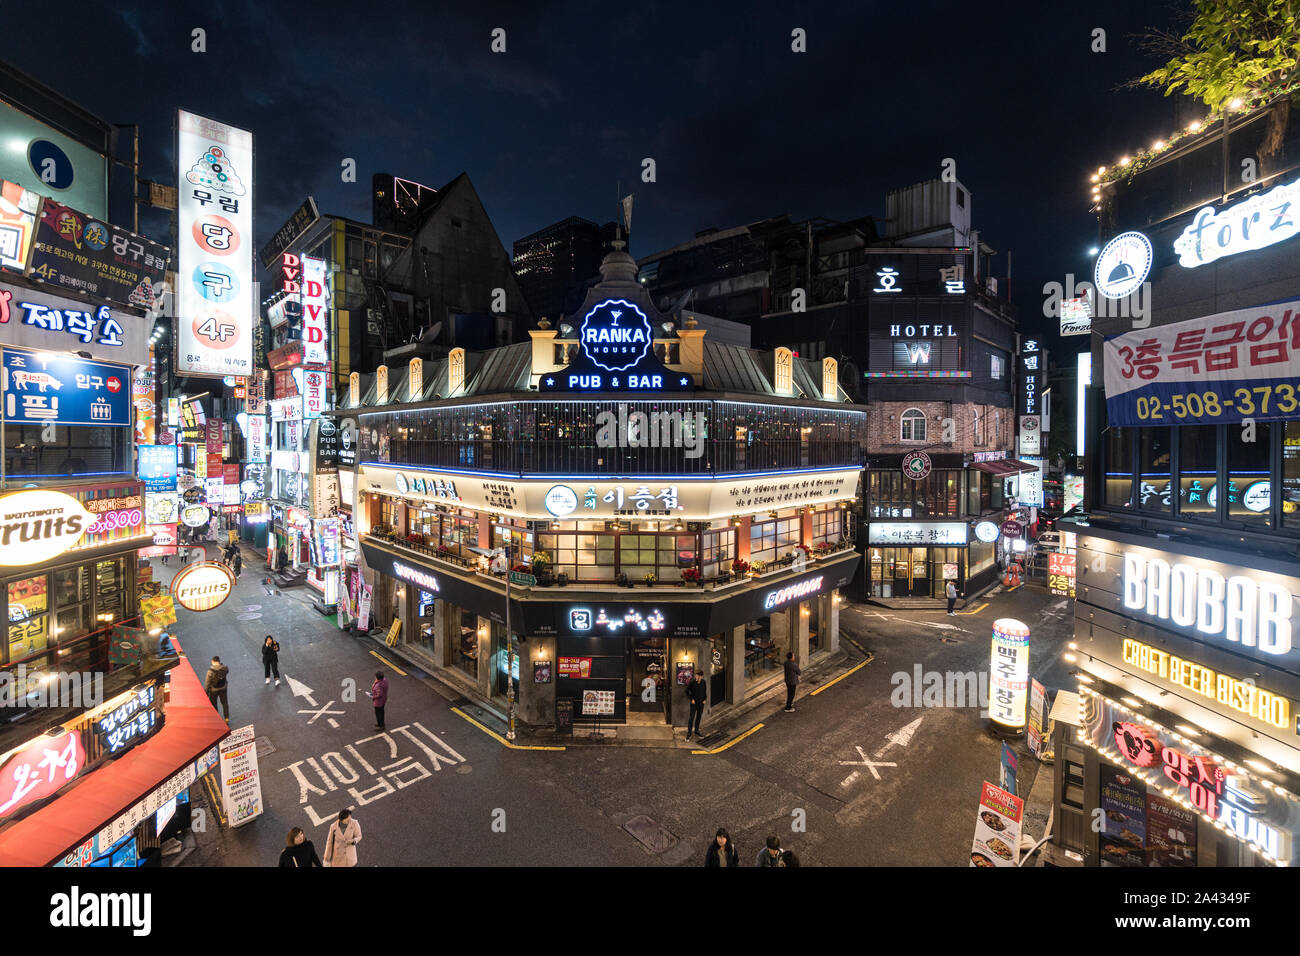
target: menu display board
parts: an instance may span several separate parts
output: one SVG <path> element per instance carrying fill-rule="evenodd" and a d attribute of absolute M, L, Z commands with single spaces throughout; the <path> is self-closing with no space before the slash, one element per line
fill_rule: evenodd
<path fill-rule="evenodd" d="M 977 813 L 976 826 L 970 858 L 972 867 L 1013 867 L 1017 865 L 1017 856 L 1024 806 L 1023 800 L 985 780 Z"/>
<path fill-rule="evenodd" d="M 1102 867 L 1139 867 L 1144 865 L 1144 850 L 1146 835 L 1146 786 L 1133 776 L 1103 763 L 1100 768 L 1100 808 L 1102 812 L 1099 850 Z"/>
<path fill-rule="evenodd" d="M 263 805 L 253 724 L 234 731 L 220 743 L 220 771 L 223 803 L 231 828 L 239 827 L 255 819 L 263 813 Z"/>

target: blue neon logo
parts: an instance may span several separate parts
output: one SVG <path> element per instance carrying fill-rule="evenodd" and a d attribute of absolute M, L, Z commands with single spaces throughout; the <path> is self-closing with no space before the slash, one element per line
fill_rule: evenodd
<path fill-rule="evenodd" d="M 635 367 L 649 354 L 653 337 L 651 324 L 647 316 L 634 304 L 622 299 L 609 299 L 593 307 L 584 318 L 580 330 L 580 344 L 584 354 L 597 366 L 609 372 L 622 371 Z"/>

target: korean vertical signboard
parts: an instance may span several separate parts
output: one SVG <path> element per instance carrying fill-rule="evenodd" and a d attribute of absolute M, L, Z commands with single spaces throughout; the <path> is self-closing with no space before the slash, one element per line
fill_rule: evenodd
<path fill-rule="evenodd" d="M 1020 384 L 1018 403 L 1018 413 L 1019 435 L 1018 454 L 1036 456 L 1043 453 L 1041 434 L 1045 422 L 1042 396 L 1047 377 L 1047 354 L 1037 339 L 1025 338 L 1021 345 L 1019 358 Z"/>
<path fill-rule="evenodd" d="M 328 301 L 326 283 L 326 262 L 321 259 L 303 256 L 301 260 L 302 266 L 302 289 L 301 293 L 302 315 L 302 332 L 304 352 L 303 365 L 324 365 L 328 363 L 327 335 L 328 327 Z"/>
<path fill-rule="evenodd" d="M 178 337 L 177 372 L 192 374 L 247 376 L 253 372 L 252 351 L 253 327 L 257 310 L 252 268 L 253 244 L 253 134 L 185 111 L 178 111 L 178 300 L 177 317 Z"/>

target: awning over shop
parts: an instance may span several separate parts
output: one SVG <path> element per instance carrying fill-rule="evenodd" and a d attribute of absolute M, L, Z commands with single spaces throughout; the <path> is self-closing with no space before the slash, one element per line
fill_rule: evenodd
<path fill-rule="evenodd" d="M 1039 467 L 1013 458 L 1004 458 L 995 460 L 972 463 L 971 467 L 994 476 L 1005 477 L 1021 473 L 1037 471 Z"/>
<path fill-rule="evenodd" d="M 229 733 L 229 727 L 211 705 L 196 674 L 186 658 L 178 640 L 172 639 L 183 659 L 170 672 L 170 694 L 163 728 L 147 741 L 85 777 L 46 806 L 0 832 L 0 866 L 46 866 L 120 817 L 180 770 L 197 759 Z"/>

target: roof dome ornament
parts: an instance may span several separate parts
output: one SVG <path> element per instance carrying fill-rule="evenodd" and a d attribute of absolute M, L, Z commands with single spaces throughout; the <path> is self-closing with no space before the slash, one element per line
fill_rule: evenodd
<path fill-rule="evenodd" d="M 638 269 L 635 259 L 625 251 L 626 242 L 620 238 L 610 242 L 613 248 L 604 258 L 600 267 L 600 273 L 604 282 L 636 282 Z"/>

